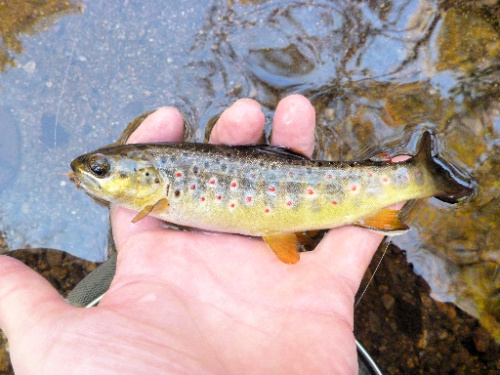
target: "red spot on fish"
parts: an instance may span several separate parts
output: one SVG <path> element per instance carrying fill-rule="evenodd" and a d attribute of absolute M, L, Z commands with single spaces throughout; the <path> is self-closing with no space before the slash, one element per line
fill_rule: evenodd
<path fill-rule="evenodd" d="M 232 189 L 233 188 L 236 188 L 237 186 L 237 182 L 233 181 L 231 184 Z"/>
<path fill-rule="evenodd" d="M 215 184 L 215 180 L 213 179 L 208 182 L 213 185 Z"/>
<path fill-rule="evenodd" d="M 357 185 L 353 185 L 352 184 L 351 189 L 353 192 L 357 190 Z"/>
<path fill-rule="evenodd" d="M 246 199 L 247 202 L 251 202 L 252 198 L 251 196 L 247 196 Z"/>
<path fill-rule="evenodd" d="M 368 177 L 372 177 L 372 173 L 370 172 L 368 172 Z"/>
<path fill-rule="evenodd" d="M 181 173 L 177 173 L 176 176 L 177 177 L 179 178 L 183 175 Z"/>
<path fill-rule="evenodd" d="M 268 188 L 269 191 L 274 192 L 275 191 L 275 187 L 272 186 Z"/>
<path fill-rule="evenodd" d="M 287 206 L 291 206 L 292 204 L 292 202 L 291 201 L 287 201 L 286 204 Z"/>
<path fill-rule="evenodd" d="M 254 179 L 255 179 L 255 174 L 251 174 L 251 178 Z"/>
<path fill-rule="evenodd" d="M 294 176 L 294 172 L 289 172 L 289 176 L 292 177 Z"/>
<path fill-rule="evenodd" d="M 408 176 L 405 175 L 403 178 L 404 181 L 408 181 L 409 177 L 408 179 Z"/>
<path fill-rule="evenodd" d="M 307 194 L 312 195 L 314 194 L 314 191 L 313 190 L 309 188 L 308 190 L 307 188 Z"/>
<path fill-rule="evenodd" d="M 217 200 L 221 200 L 222 196 L 221 198 L 221 195 L 217 195 L 216 198 Z"/>
<path fill-rule="evenodd" d="M 202 197 L 200 198 L 203 203 L 205 201 L 205 197 Z"/>
<path fill-rule="evenodd" d="M 235 203 L 231 203 L 230 206 L 232 208 L 236 207 L 235 206 Z"/>
<path fill-rule="evenodd" d="M 190 186 L 191 191 L 192 190 L 195 190 L 196 186 L 194 184 Z"/>
<path fill-rule="evenodd" d="M 265 213 L 269 213 L 270 211 L 270 209 L 269 208 L 265 208 Z"/>
<path fill-rule="evenodd" d="M 385 177 L 381 180 L 385 183 L 386 183 L 390 180 L 386 177 Z"/>
<path fill-rule="evenodd" d="M 330 173 L 328 176 L 327 174 L 327 179 L 332 179 L 332 175 Z"/>
<path fill-rule="evenodd" d="M 338 202 L 334 200 L 331 202 L 333 205 L 337 205 L 338 203 Z"/>

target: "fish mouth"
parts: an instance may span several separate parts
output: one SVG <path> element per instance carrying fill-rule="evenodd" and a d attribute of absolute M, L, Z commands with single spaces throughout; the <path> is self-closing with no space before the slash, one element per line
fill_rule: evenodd
<path fill-rule="evenodd" d="M 78 168 L 72 164 L 71 166 L 74 171 L 65 173 L 78 190 L 82 190 L 90 195 L 95 195 L 95 191 L 101 189 L 100 185 L 94 178 Z"/>
<path fill-rule="evenodd" d="M 85 174 L 77 169 L 73 172 L 69 172 L 65 173 L 69 178 L 69 179 L 75 186 L 78 190 L 82 190 L 87 194 L 97 203 L 102 206 L 109 207 L 109 202 L 104 199 L 99 197 L 99 194 L 95 191 L 100 189 L 99 184 L 90 177 Z"/>
<path fill-rule="evenodd" d="M 65 172 L 67 173 L 63 173 L 68 176 L 69 180 L 73 183 L 78 190 L 81 190 L 82 188 L 80 181 L 76 175 L 75 172 Z"/>
<path fill-rule="evenodd" d="M 80 156 L 71 162 L 70 166 L 73 171 L 67 173 L 70 181 L 75 184 L 76 188 L 80 190 L 84 190 L 86 192 L 91 193 L 93 188 L 100 189 L 99 184 L 90 176 L 86 173 L 84 166 L 85 166 L 85 161 L 84 156 Z"/>

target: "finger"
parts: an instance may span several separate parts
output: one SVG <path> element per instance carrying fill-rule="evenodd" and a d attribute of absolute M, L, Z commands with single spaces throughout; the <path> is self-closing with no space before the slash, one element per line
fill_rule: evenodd
<path fill-rule="evenodd" d="M 375 252 L 378 248 L 384 236 L 359 227 L 351 226 L 345 226 L 330 230 L 325 236 L 316 248 L 310 255 L 316 254 L 317 258 L 315 261 L 332 268 L 335 274 L 339 275 L 351 288 L 353 293 L 356 293 L 362 278 Z"/>
<path fill-rule="evenodd" d="M 318 261 L 324 264 L 332 265 L 337 273 L 341 274 L 351 287 L 354 293 L 356 292 L 363 276 L 371 261 L 374 254 L 384 237 L 383 234 L 373 232 L 363 228 L 352 226 L 347 226 L 333 229 L 328 232 L 317 247 L 315 251 L 318 257 Z M 398 162 L 406 160 L 410 156 L 402 155 L 394 158 L 393 161 Z M 401 202 L 387 208 L 398 210 L 401 209 L 405 202 Z"/>
<path fill-rule="evenodd" d="M 39 323 L 41 318 L 70 307 L 53 287 L 41 276 L 19 261 L 7 256 L 0 256 L 0 327 L 6 333 L 8 337 L 16 337 L 25 336 L 31 329 L 34 322 Z"/>
<path fill-rule="evenodd" d="M 176 108 L 170 107 L 161 107 L 146 118 L 141 124 L 130 136 L 127 143 L 164 142 L 177 142 L 182 141 L 184 128 L 182 115 Z"/>
<path fill-rule="evenodd" d="M 253 100 L 249 99 L 240 99 L 222 113 L 219 119 L 215 125 L 210 136 L 210 143 L 217 144 L 237 145 L 248 144 L 254 144 L 258 142 L 262 135 L 265 119 L 264 115 L 260 107 L 260 104 Z"/>
<path fill-rule="evenodd" d="M 159 142 L 177 142 L 182 140 L 183 134 L 183 121 L 182 116 L 177 109 L 170 107 L 162 107 L 147 117 L 135 132 L 129 138 L 128 143 Z M 117 249 L 121 249 L 124 243 L 133 235 L 147 231 L 158 229 L 163 227 L 164 223 L 160 220 L 150 217 L 146 217 L 133 225 L 132 220 L 137 213 L 122 207 L 111 206 L 111 217 L 112 229 Z"/>
<path fill-rule="evenodd" d="M 315 117 L 315 111 L 309 100 L 303 96 L 299 95 L 291 95 L 281 100 L 276 109 L 273 124 L 273 130 L 271 142 L 274 145 L 283 146 L 292 149 L 305 155 L 311 158 L 314 147 Z"/>
<path fill-rule="evenodd" d="M 147 216 L 136 223 L 132 223 L 133 218 L 137 215 L 137 212 L 128 209 L 120 206 L 111 206 L 111 222 L 113 237 L 117 250 L 120 251 L 129 238 L 140 233 L 147 232 L 163 228 L 165 224 L 162 220 Z"/>

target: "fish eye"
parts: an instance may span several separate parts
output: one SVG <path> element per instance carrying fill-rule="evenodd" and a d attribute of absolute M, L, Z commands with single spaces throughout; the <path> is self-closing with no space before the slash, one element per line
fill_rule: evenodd
<path fill-rule="evenodd" d="M 92 173 L 98 178 L 102 178 L 106 176 L 110 170 L 110 164 L 105 156 L 101 154 L 98 154 L 94 156 L 89 160 L 89 168 Z"/>

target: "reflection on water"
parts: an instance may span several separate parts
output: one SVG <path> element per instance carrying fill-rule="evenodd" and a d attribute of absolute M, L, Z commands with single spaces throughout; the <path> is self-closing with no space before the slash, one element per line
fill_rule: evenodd
<path fill-rule="evenodd" d="M 500 154 L 500 29 L 498 25 L 499 5 L 494 1 L 442 1 L 421 0 L 347 1 L 303 1 L 213 2 L 201 10 L 197 1 L 180 1 L 181 9 L 165 7 L 162 2 L 128 2 L 122 7 L 100 1 L 88 3 L 79 28 L 57 21 L 47 38 L 54 38 L 56 45 L 46 52 L 47 64 L 36 57 L 36 46 L 18 66 L 25 67 L 33 60 L 38 73 L 11 69 L 0 97 L 0 106 L 10 104 L 23 137 L 23 161 L 15 185 L 3 192 L 5 214 L 0 229 L 8 234 L 7 244 L 40 246 L 61 247 L 90 258 L 90 250 L 73 248 L 75 239 L 93 238 L 92 247 L 104 246 L 106 213 L 86 205 L 86 197 L 77 194 L 59 179 L 47 178 L 40 188 L 40 176 L 67 171 L 67 163 L 75 156 L 115 140 L 125 125 L 142 111 L 169 104 L 179 107 L 186 117 L 186 140 L 203 141 L 210 120 L 239 97 L 251 97 L 261 102 L 269 119 L 279 99 L 290 93 L 300 92 L 312 99 L 318 118 L 316 157 L 342 160 L 362 158 L 380 151 L 413 153 L 422 128 L 431 126 L 439 136 L 445 158 L 467 170 L 479 183 L 476 197 L 452 207 L 432 199 L 416 203 L 405 219 L 413 230 L 393 242 L 405 252 L 416 273 L 424 277 L 437 300 L 452 302 L 476 318 L 500 342 L 499 258 L 500 244 L 498 237 Z M 29 90 L 35 90 L 38 98 L 36 108 L 24 109 L 32 98 Z M 67 82 L 62 86 L 67 59 L 71 57 Z M 77 39 L 74 57 L 70 54 L 73 39 L 67 39 L 68 33 Z M 22 225 L 34 214 L 34 229 Z M 37 190 L 36 197 L 19 193 Z M 30 81 L 20 89 L 15 82 Z M 62 103 L 58 101 L 62 89 L 65 93 Z M 58 133 L 55 119 L 62 119 Z"/>

